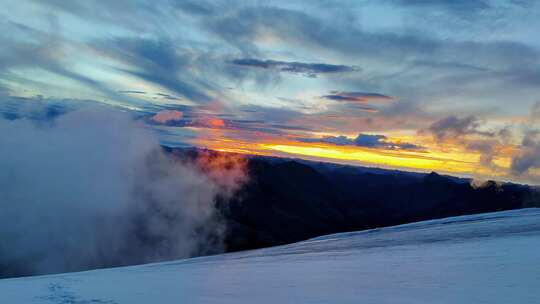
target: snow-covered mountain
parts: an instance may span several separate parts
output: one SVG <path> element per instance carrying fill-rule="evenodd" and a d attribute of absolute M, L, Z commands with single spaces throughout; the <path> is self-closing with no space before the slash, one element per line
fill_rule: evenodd
<path fill-rule="evenodd" d="M 145 265 L 54 275 L 0 280 L 0 303 L 131 303 L 383 303 L 540 303 L 540 209 L 524 209 L 512 211 L 463 216 L 358 232 L 329 235 L 289 245 L 264 249 Z"/>

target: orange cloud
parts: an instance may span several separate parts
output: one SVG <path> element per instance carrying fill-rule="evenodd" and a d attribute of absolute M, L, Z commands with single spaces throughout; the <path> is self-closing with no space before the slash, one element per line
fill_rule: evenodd
<path fill-rule="evenodd" d="M 212 117 L 200 117 L 195 120 L 194 125 L 198 127 L 217 128 L 222 128 L 226 125 L 224 120 L 218 118 Z"/>
<path fill-rule="evenodd" d="M 183 113 L 179 111 L 175 110 L 162 110 L 154 115 L 151 119 L 156 122 L 161 123 L 166 123 L 170 121 L 175 121 L 179 120 L 183 117 Z"/>
<path fill-rule="evenodd" d="M 212 119 L 210 119 L 209 122 L 208 122 L 211 127 L 220 128 L 225 126 L 225 122 L 223 120 L 214 118 Z"/>
<path fill-rule="evenodd" d="M 246 183 L 248 179 L 247 164 L 247 159 L 241 155 L 237 154 L 226 154 L 210 151 L 200 151 L 196 159 L 196 164 L 201 170 L 207 174 L 209 178 L 225 191 L 231 194 L 237 190 L 241 186 Z"/>

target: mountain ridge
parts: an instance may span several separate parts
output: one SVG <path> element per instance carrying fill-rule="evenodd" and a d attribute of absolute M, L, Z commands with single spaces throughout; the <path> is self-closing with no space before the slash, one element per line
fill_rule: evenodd
<path fill-rule="evenodd" d="M 446 217 L 540 206 L 540 196 L 535 188 L 526 185 L 488 181 L 479 186 L 473 185 L 470 180 L 439 174 L 435 172 L 421 174 L 382 169 L 377 169 L 291 159 L 260 156 L 246 156 L 249 180 L 234 198 L 225 202 L 218 202 L 218 207 L 227 225 L 225 241 L 227 251 L 234 251 L 279 245 L 308 239 L 319 235 L 376 228 Z M 168 152 L 181 157 L 195 157 L 200 153 L 215 155 L 228 153 L 201 149 L 165 148 Z"/>

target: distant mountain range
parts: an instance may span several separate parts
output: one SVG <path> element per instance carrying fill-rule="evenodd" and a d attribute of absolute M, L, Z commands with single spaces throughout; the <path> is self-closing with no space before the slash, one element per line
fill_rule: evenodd
<path fill-rule="evenodd" d="M 317 236 L 339 232 L 354 231 L 446 217 L 540 206 L 540 194 L 535 188 L 525 185 L 489 181 L 480 186 L 473 186 L 468 179 L 440 175 L 434 172 L 428 174 L 379 169 L 259 156 L 248 156 L 249 181 L 232 200 L 218 202 L 218 207 L 227 224 L 226 239 L 226 251 L 233 251 L 279 245 L 307 239 Z M 195 149 L 179 149 L 164 148 L 170 153 L 183 157 L 195 157 L 200 151 Z"/>

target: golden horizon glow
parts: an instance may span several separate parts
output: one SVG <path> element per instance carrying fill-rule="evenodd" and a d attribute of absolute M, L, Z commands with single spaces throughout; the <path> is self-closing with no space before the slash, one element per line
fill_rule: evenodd
<path fill-rule="evenodd" d="M 313 160 L 326 161 L 355 165 L 379 167 L 424 172 L 431 171 L 483 178 L 497 177 L 502 178 L 510 166 L 512 147 L 504 147 L 493 160 L 493 167 L 480 166 L 480 153 L 465 150 L 458 144 L 448 144 L 442 147 L 426 138 L 420 138 L 425 143 L 424 150 L 389 149 L 342 145 L 336 145 L 328 143 L 309 143 L 296 141 L 285 137 L 252 134 L 255 139 L 251 142 L 244 139 L 239 133 L 246 134 L 239 130 L 207 129 L 204 138 L 198 138 L 195 145 L 225 152 L 284 157 L 295 157 Z M 404 142 L 411 142 L 412 136 L 403 136 L 389 137 L 388 140 L 395 143 Z"/>

